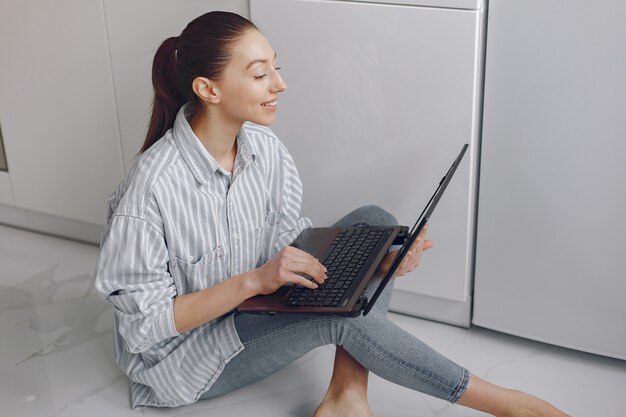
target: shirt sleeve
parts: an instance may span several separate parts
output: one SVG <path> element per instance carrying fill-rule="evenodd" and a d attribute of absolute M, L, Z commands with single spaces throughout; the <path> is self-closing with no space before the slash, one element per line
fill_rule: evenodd
<path fill-rule="evenodd" d="M 102 296 L 113 305 L 118 324 L 118 331 L 125 341 L 128 351 L 134 353 L 145 351 L 155 344 L 164 340 L 178 335 L 175 326 L 173 312 L 173 299 L 176 294 L 175 282 L 168 270 L 168 252 L 163 234 L 149 222 L 140 218 L 121 215 L 112 216 L 107 232 L 103 238 L 95 275 L 95 287 Z"/>
<path fill-rule="evenodd" d="M 282 195 L 282 201 L 278 223 L 277 238 L 269 259 L 284 247 L 294 241 L 301 231 L 312 226 L 311 220 L 306 217 L 300 217 L 303 189 L 301 181 L 294 161 L 284 145 L 280 145 L 283 178 Z"/>

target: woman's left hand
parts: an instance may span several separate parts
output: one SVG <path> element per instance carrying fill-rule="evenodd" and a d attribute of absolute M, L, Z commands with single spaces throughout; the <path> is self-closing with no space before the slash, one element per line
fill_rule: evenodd
<path fill-rule="evenodd" d="M 425 238 L 426 232 L 428 228 L 426 224 L 412 245 L 407 254 L 398 267 L 393 277 L 394 279 L 414 271 L 419 265 L 421 261 L 421 257 L 423 252 L 431 248 L 433 245 L 432 241 Z M 385 256 L 380 266 L 383 272 L 388 271 L 399 251 L 394 251 Z"/>

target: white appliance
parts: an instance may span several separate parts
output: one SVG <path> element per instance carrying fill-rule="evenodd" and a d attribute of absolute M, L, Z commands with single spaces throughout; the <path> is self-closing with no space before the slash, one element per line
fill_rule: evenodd
<path fill-rule="evenodd" d="M 304 184 L 303 212 L 318 226 L 328 225 L 360 205 L 377 204 L 393 212 L 402 224 L 412 225 L 463 143 L 470 143 L 470 150 L 431 220 L 429 234 L 435 245 L 423 258 L 422 265 L 413 273 L 397 281 L 391 309 L 464 326 L 470 324 L 477 161 L 481 96 L 483 31 L 485 8 L 481 0 L 384 1 L 250 0 L 251 17 L 275 48 L 288 90 L 281 97 L 277 122 L 273 127 L 293 155 Z"/>
<path fill-rule="evenodd" d="M 626 360 L 626 202 L 626 118 L 626 3 L 620 0 L 491 0 L 488 23 L 482 152 L 476 256 L 474 324 L 540 341 Z"/>

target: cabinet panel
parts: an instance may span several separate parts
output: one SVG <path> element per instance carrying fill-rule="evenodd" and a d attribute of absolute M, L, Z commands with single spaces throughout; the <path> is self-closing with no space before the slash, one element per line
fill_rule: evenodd
<path fill-rule="evenodd" d="M 305 188 L 303 212 L 319 226 L 328 225 L 358 205 L 378 204 L 393 212 L 402 224 L 412 225 L 463 143 L 470 142 L 470 151 L 432 218 L 429 235 L 436 246 L 424 256 L 422 265 L 416 272 L 395 282 L 399 289 L 460 302 L 468 302 L 471 275 L 475 184 L 479 28 L 480 14 L 476 11 L 346 2 L 278 0 L 251 1 L 251 16 L 268 38 L 276 51 L 288 89 L 281 97 L 277 122 L 273 128 L 289 148 L 298 166 Z"/>
<path fill-rule="evenodd" d="M 626 169 L 623 161 L 626 133 L 626 76 L 626 31 L 623 24 L 626 13 L 626 3 L 616 0 L 591 2 L 562 0 L 542 1 L 491 0 L 490 5 L 485 87 L 485 101 L 477 246 L 474 323 L 489 328 L 563 346 L 626 359 L 626 334 L 624 330 L 626 315 L 626 259 L 623 253 L 626 246 L 626 192 Z"/>
<path fill-rule="evenodd" d="M 13 205 L 15 204 L 14 200 L 10 181 L 10 177 L 8 173 L 0 171 L 0 204 Z"/>
<path fill-rule="evenodd" d="M 354 1 L 366 3 L 388 4 L 393 5 L 417 5 L 427 7 L 429 7 L 463 9 L 474 10 L 480 9 L 486 5 L 487 0 L 346 0 L 349 1 Z"/>
<path fill-rule="evenodd" d="M 99 0 L 68 0 L 61 2 L 51 2 L 40 0 L 5 0 L 0 5 L 0 54 L 3 58 L 0 68 L 0 110 L 5 146 L 16 205 L 21 208 L 97 224 L 104 223 L 106 197 L 123 176 L 109 62 L 106 44 L 102 6 Z"/>
<path fill-rule="evenodd" d="M 104 0 L 107 29 L 110 46 L 115 91 L 125 167 L 127 172 L 145 139 L 150 113 L 150 107 L 153 94 L 151 78 L 151 70 L 153 57 L 160 43 L 168 37 L 177 36 L 192 19 L 212 10 L 223 10 L 230 11 L 249 17 L 247 0 L 187 0 L 183 2 L 168 0 Z"/>

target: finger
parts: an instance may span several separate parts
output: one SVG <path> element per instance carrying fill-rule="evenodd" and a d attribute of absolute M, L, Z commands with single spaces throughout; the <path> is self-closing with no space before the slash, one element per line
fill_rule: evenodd
<path fill-rule="evenodd" d="M 414 242 L 412 246 L 421 244 L 422 243 L 427 239 L 425 239 L 426 231 L 423 229 L 418 236 Z"/>
<path fill-rule="evenodd" d="M 420 241 L 424 240 L 429 226 L 427 223 L 422 229 L 418 235 L 416 239 L 416 241 Z"/>
<path fill-rule="evenodd" d="M 299 285 L 310 289 L 314 289 L 318 288 L 318 284 L 303 277 L 294 273 L 292 273 L 292 279 L 289 281 L 297 285 Z"/>
<path fill-rule="evenodd" d="M 412 250 L 407 253 L 407 257 L 401 264 L 401 268 L 399 267 L 403 275 L 413 272 L 419 265 L 421 257 L 421 248 L 415 251 Z"/>
<path fill-rule="evenodd" d="M 414 246 L 412 246 L 411 250 L 414 254 L 411 257 L 410 265 L 418 265 L 422 254 L 426 250 L 432 248 L 432 241 L 428 240 L 423 240 L 421 241 L 416 241 Z"/>
<path fill-rule="evenodd" d="M 292 249 L 289 254 L 289 259 L 293 262 L 305 263 L 309 263 L 313 264 L 323 272 L 327 271 L 326 267 L 316 258 L 308 253 L 300 249 L 293 247 L 289 247 Z"/>
<path fill-rule="evenodd" d="M 407 274 L 407 272 L 406 268 L 401 268 L 399 267 L 394 275 L 396 277 L 401 277 Z"/>
<path fill-rule="evenodd" d="M 412 247 L 407 253 L 407 255 L 403 260 L 401 264 L 401 265 L 405 271 L 414 261 L 415 256 L 419 253 L 419 248 Z"/>
<path fill-rule="evenodd" d="M 288 247 L 289 249 L 289 257 L 293 260 L 301 261 L 301 262 L 309 260 L 317 260 L 316 258 L 307 252 L 295 247 Z"/>
<path fill-rule="evenodd" d="M 414 251 L 412 249 L 407 252 L 407 253 L 406 257 L 402 260 L 396 271 L 396 275 L 398 276 L 402 276 L 406 274 L 411 264 L 413 256 Z"/>
<path fill-rule="evenodd" d="M 305 274 L 309 276 L 314 279 L 318 283 L 323 283 L 327 277 L 326 273 L 322 270 L 316 265 L 309 262 L 304 263 L 298 262 L 291 262 L 289 265 L 289 270 L 294 273 L 301 274 Z"/>

